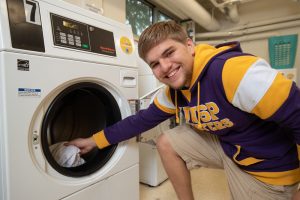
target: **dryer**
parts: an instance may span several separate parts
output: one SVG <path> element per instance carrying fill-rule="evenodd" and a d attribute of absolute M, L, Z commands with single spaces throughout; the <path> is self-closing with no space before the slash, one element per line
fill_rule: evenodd
<path fill-rule="evenodd" d="M 80 166 L 68 168 L 60 166 L 52 156 L 49 146 L 55 143 L 66 141 L 79 137 L 89 137 L 94 133 L 128 116 L 132 113 L 129 100 L 138 99 L 137 80 L 137 73 L 132 34 L 130 27 L 62 1 L 52 0 L 8 0 L 0 2 L 1 15 L 0 20 L 0 148 L 0 199 L 9 200 L 29 199 L 34 200 L 79 200 L 86 199 L 139 200 L 138 151 L 135 139 L 128 140 L 101 150 L 95 149 L 84 157 L 86 163 Z"/>

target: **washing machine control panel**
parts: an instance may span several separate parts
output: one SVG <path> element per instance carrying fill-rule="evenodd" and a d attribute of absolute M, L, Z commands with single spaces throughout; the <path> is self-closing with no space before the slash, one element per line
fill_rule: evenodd
<path fill-rule="evenodd" d="M 75 49 L 85 51 L 112 56 L 116 56 L 116 52 L 114 39 L 113 32 L 108 31 L 100 28 L 83 23 L 61 16 L 56 14 L 50 13 L 51 17 L 52 28 L 53 40 L 55 46 L 59 46 L 67 48 Z"/>

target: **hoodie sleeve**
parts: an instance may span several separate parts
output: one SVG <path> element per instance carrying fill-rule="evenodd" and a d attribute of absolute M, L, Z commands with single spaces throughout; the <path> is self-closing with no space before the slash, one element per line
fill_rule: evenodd
<path fill-rule="evenodd" d="M 129 139 L 150 129 L 174 115 L 175 111 L 174 105 L 173 105 L 168 96 L 168 89 L 163 89 L 165 90 L 159 92 L 156 96 L 153 103 L 146 109 L 140 110 L 137 114 L 130 116 L 103 130 L 93 135 L 93 138 L 99 148 L 103 148 L 112 144 L 116 144 L 117 143 Z"/>
<path fill-rule="evenodd" d="M 238 56 L 230 59 L 225 63 L 222 74 L 222 80 L 226 96 L 229 102 L 243 111 L 254 114 L 262 119 L 270 121 L 274 121 L 289 129 L 292 129 L 297 143 L 300 144 L 300 92 L 296 85 L 290 80 L 285 78 L 281 73 L 274 69 L 272 69 L 268 63 L 262 59 L 252 56 Z"/>

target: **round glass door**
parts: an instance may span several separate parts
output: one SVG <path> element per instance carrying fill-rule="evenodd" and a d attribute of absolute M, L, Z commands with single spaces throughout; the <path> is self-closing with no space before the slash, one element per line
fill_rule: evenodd
<path fill-rule="evenodd" d="M 61 174 L 72 177 L 79 177 L 91 174 L 100 169 L 104 164 L 108 162 L 118 145 L 112 145 L 101 150 L 96 148 L 87 154 L 83 155 L 84 164 L 74 167 L 64 167 L 59 164 L 51 153 L 50 147 L 55 144 L 61 143 L 78 138 L 86 138 L 91 136 L 95 133 L 121 120 L 121 113 L 118 105 L 115 99 L 109 91 L 100 85 L 88 82 L 84 82 L 75 84 L 63 90 L 53 101 L 48 108 L 42 122 L 41 135 L 42 148 L 45 156 L 52 167 Z"/>

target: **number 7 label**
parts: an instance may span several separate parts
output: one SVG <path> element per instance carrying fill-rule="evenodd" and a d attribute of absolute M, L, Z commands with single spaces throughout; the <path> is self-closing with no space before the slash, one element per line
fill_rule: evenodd
<path fill-rule="evenodd" d="M 41 25 L 40 12 L 39 6 L 38 2 L 37 2 L 33 0 L 23 0 L 24 4 L 26 20 L 26 22 L 38 25 Z"/>

